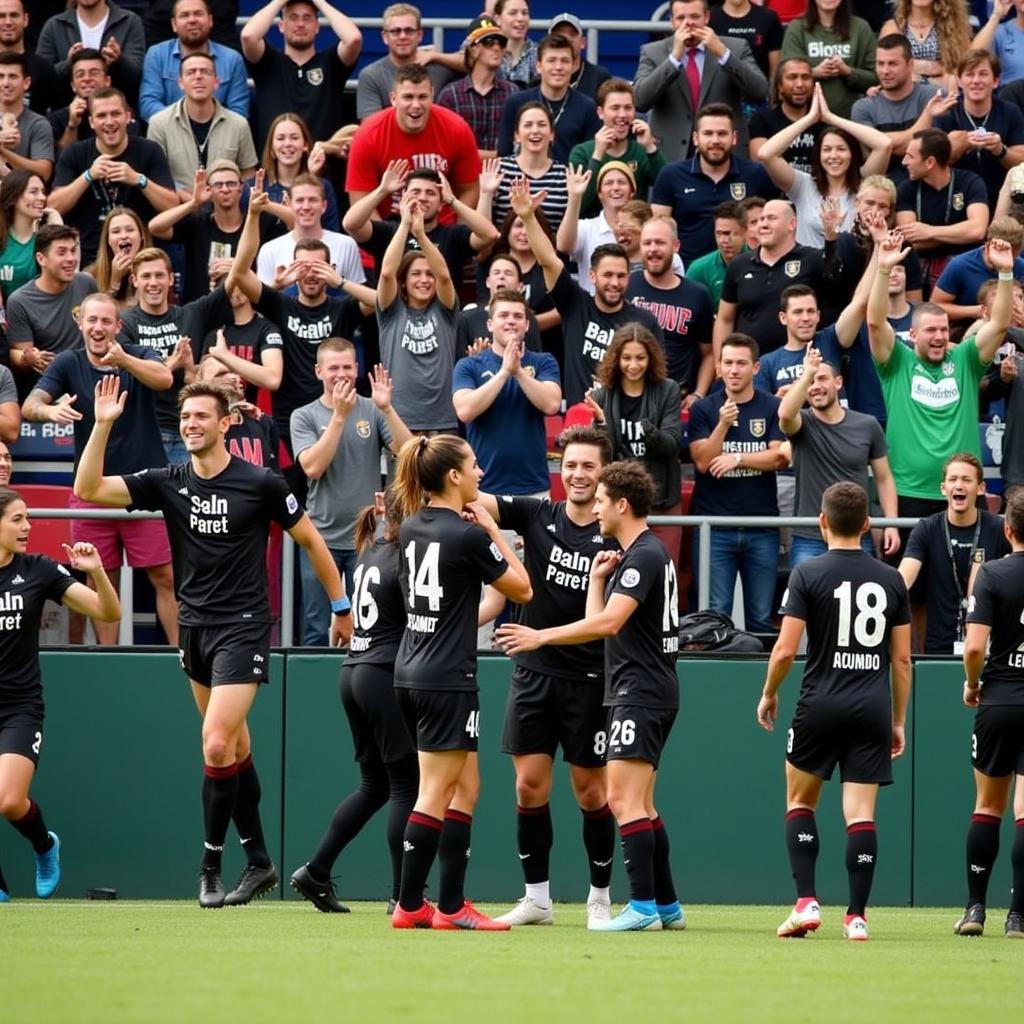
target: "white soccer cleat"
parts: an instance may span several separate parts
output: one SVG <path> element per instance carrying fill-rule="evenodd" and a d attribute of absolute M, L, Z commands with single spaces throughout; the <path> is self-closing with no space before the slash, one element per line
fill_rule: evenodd
<path fill-rule="evenodd" d="M 816 901 L 812 900 L 799 909 L 795 906 L 788 917 L 777 929 L 777 936 L 781 938 L 799 938 L 819 928 L 821 924 L 820 906 Z"/>
<path fill-rule="evenodd" d="M 865 918 L 858 915 L 847 916 L 843 926 L 843 934 L 845 938 L 854 941 L 867 941 L 869 937 L 867 925 Z"/>
<path fill-rule="evenodd" d="M 530 896 L 523 896 L 513 909 L 494 920 L 514 926 L 537 925 L 552 925 L 554 918 L 552 906 L 544 907 L 539 906 Z"/>
<path fill-rule="evenodd" d="M 590 900 L 587 904 L 587 926 L 589 930 L 593 930 L 604 922 L 610 921 L 612 916 L 610 901 L 598 898 Z"/>

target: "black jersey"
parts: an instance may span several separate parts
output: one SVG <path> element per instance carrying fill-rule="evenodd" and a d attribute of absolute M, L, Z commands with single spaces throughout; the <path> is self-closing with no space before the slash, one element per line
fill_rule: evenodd
<path fill-rule="evenodd" d="M 47 599 L 60 603 L 65 592 L 75 581 L 64 568 L 43 555 L 15 554 L 10 562 L 0 570 L 0 716 L 18 709 L 43 715 L 42 683 L 39 662 L 39 630 L 43 608 Z"/>
<path fill-rule="evenodd" d="M 823 699 L 833 700 L 852 710 L 889 703 L 889 643 L 892 626 L 910 624 L 908 593 L 899 572 L 860 550 L 834 549 L 800 564 L 792 571 L 782 604 L 782 614 L 805 621 L 809 646 L 799 702 Z"/>
<path fill-rule="evenodd" d="M 524 539 L 524 562 L 533 585 L 533 599 L 523 607 L 520 621 L 531 628 L 542 629 L 576 621 L 585 617 L 590 567 L 593 556 L 603 549 L 618 550 L 617 542 L 602 537 L 597 521 L 585 526 L 578 526 L 566 514 L 566 503 L 525 497 L 502 496 L 499 500 L 501 526 L 514 531 Z M 512 656 L 515 663 L 541 674 L 582 681 L 602 679 L 604 672 L 603 641 L 594 641 L 586 644 L 546 647 Z"/>
<path fill-rule="evenodd" d="M 1024 705 L 1024 552 L 1015 552 L 1010 556 L 987 562 L 979 567 L 968 603 L 967 622 L 977 622 L 991 627 L 990 648 L 981 676 L 982 687 L 980 699 L 982 705 Z"/>
<path fill-rule="evenodd" d="M 622 594 L 635 600 L 639 605 L 620 630 L 605 641 L 606 705 L 611 707 L 625 705 L 675 709 L 679 702 L 678 682 L 675 667 L 678 651 L 678 590 L 675 566 L 662 544 L 651 531 L 647 529 L 626 550 L 605 588 L 606 602 L 615 594 Z"/>
<path fill-rule="evenodd" d="M 353 633 L 349 648 L 347 663 L 393 665 L 406 624 L 405 599 L 399 576 L 399 548 L 397 543 L 379 538 L 358 557 L 353 575 L 353 591 L 351 596 Z"/>
<path fill-rule="evenodd" d="M 280 436 L 272 417 L 263 415 L 257 419 L 243 414 L 240 421 L 230 426 L 225 437 L 225 442 L 231 455 L 255 466 L 269 469 L 280 474 L 278 454 Z"/>
<path fill-rule="evenodd" d="M 265 566 L 265 557 L 270 521 L 278 522 L 286 531 L 298 523 L 305 513 L 280 476 L 232 456 L 227 468 L 209 480 L 196 475 L 191 462 L 123 477 L 135 509 L 163 510 L 171 546 L 175 591 L 179 604 L 179 623 L 188 626 L 203 626 L 243 622 L 271 622 Z"/>
<path fill-rule="evenodd" d="M 454 691 L 477 691 L 477 618 L 481 584 L 493 583 L 509 568 L 499 549 L 479 526 L 466 522 L 452 509 L 427 507 L 403 523 L 399 537 L 401 586 L 407 602 L 407 625 L 399 647 L 395 670 L 395 686 L 407 688 Z"/>

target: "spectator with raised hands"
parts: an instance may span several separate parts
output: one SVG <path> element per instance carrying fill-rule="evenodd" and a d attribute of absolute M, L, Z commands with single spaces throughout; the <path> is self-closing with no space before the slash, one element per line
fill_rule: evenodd
<path fill-rule="evenodd" d="M 96 261 L 85 270 L 93 276 L 100 291 L 113 296 L 122 312 L 135 304 L 137 300 L 136 291 L 132 277 L 132 260 L 141 250 L 153 245 L 149 230 L 136 212 L 126 207 L 117 207 L 104 219 Z"/>
<path fill-rule="evenodd" d="M 808 113 L 767 140 L 760 148 L 759 157 L 777 187 L 788 194 L 797 211 L 797 242 L 822 249 L 826 235 L 823 220 L 844 231 L 852 228 L 855 218 L 854 199 L 863 176 L 883 173 L 888 165 L 892 143 L 882 132 L 839 116 L 830 110 L 820 83 L 815 88 Z M 810 174 L 793 168 L 783 156 L 792 142 L 819 122 L 825 126 L 817 135 L 812 153 Z M 869 156 L 861 162 L 862 150 L 867 150 Z"/>

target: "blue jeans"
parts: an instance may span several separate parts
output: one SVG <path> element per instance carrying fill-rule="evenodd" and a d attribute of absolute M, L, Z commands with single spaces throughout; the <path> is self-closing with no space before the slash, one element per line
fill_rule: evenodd
<path fill-rule="evenodd" d="M 330 601 L 314 571 L 312 564 L 304 548 L 298 548 L 301 584 L 303 620 L 302 627 L 302 646 L 328 646 L 331 618 Z M 356 551 L 349 549 L 330 549 L 330 553 L 345 582 L 345 593 L 351 598 L 353 590 L 352 575 L 356 559 Z"/>
<path fill-rule="evenodd" d="M 790 569 L 793 569 L 802 562 L 825 553 L 828 549 L 825 541 L 821 538 L 810 538 L 794 536 L 791 541 L 789 555 Z M 861 545 L 862 549 L 868 554 L 874 556 L 875 550 L 869 533 L 862 536 Z"/>
<path fill-rule="evenodd" d="M 161 439 L 167 460 L 169 465 L 183 464 L 189 461 L 189 455 L 184 443 L 179 434 L 176 430 L 160 429 Z"/>
<path fill-rule="evenodd" d="M 710 573 L 710 608 L 731 615 L 737 573 L 741 578 L 745 615 L 745 628 L 750 632 L 764 633 L 773 632 L 772 617 L 778 560 L 779 538 L 778 530 L 770 528 L 714 528 L 711 532 Z"/>

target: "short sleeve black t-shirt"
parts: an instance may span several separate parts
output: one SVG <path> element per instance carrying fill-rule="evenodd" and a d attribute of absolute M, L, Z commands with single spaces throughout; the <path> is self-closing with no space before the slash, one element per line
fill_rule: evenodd
<path fill-rule="evenodd" d="M 991 626 L 989 651 L 981 676 L 981 705 L 1024 705 L 1024 553 L 1016 552 L 1008 557 L 988 562 L 979 568 L 968 605 L 967 621 Z"/>
<path fill-rule="evenodd" d="M 679 689 L 675 667 L 678 651 L 678 590 L 675 566 L 661 543 L 651 531 L 647 529 L 626 549 L 605 589 L 606 603 L 614 595 L 621 594 L 636 601 L 638 606 L 617 634 L 605 640 L 606 706 L 637 706 L 675 709 L 679 703 Z"/>
<path fill-rule="evenodd" d="M 280 472 L 278 453 L 280 443 L 280 437 L 272 417 L 264 415 L 257 419 L 247 415 L 241 415 L 239 422 L 233 423 L 227 432 L 225 440 L 229 453 L 235 457 L 258 467 L 269 469 L 275 472 Z"/>
<path fill-rule="evenodd" d="M 469 227 L 463 224 L 439 225 L 427 233 L 427 237 L 438 248 L 445 260 L 453 280 L 457 285 L 463 280 L 466 263 L 474 255 L 470 240 L 472 236 Z M 374 278 L 377 277 L 383 256 L 397 229 L 397 222 L 373 220 L 371 224 L 371 236 L 360 246 L 374 258 Z M 420 247 L 410 233 L 406 242 L 406 251 L 417 251 Z"/>
<path fill-rule="evenodd" d="M 8 564 L 0 568 L 0 716 L 18 710 L 42 716 L 44 709 L 39 661 L 39 630 L 44 605 L 47 600 L 60 604 L 65 592 L 75 581 L 65 569 L 44 555 L 16 553 Z"/>
<path fill-rule="evenodd" d="M 644 309 L 656 318 L 663 334 L 668 377 L 678 382 L 684 396 L 694 390 L 702 356 L 700 345 L 710 345 L 712 338 L 713 310 L 709 292 L 703 285 L 681 278 L 677 286 L 671 289 L 656 288 L 649 283 L 643 271 L 631 273 L 626 294 L 629 301 L 639 308 Z"/>
<path fill-rule="evenodd" d="M 276 522 L 287 531 L 302 519 L 304 512 L 279 475 L 232 457 L 225 469 L 212 479 L 197 476 L 191 462 L 123 477 L 134 508 L 163 511 L 171 545 L 175 592 L 179 602 L 179 623 L 190 627 L 250 622 L 271 623 L 265 561 L 270 522 Z"/>
<path fill-rule="evenodd" d="M 171 306 L 162 314 L 149 314 L 136 304 L 122 314 L 122 330 L 118 338 L 122 345 L 145 348 L 151 351 L 164 362 L 172 354 L 180 339 L 187 334 L 182 306 Z M 156 393 L 157 416 L 161 429 L 174 431 L 178 429 L 178 412 L 177 399 L 178 391 L 185 383 L 183 371 L 175 371 L 174 384 L 170 389 Z"/>
<path fill-rule="evenodd" d="M 762 73 L 769 79 L 769 53 L 781 50 L 783 30 L 779 17 L 776 12 L 766 7 L 751 4 L 747 14 L 737 18 L 726 14 L 722 7 L 716 7 L 711 11 L 710 27 L 720 36 L 726 36 L 747 42 Z"/>
<path fill-rule="evenodd" d="M 523 537 L 525 565 L 533 586 L 533 599 L 522 608 L 520 621 L 531 628 L 542 629 L 576 621 L 585 617 L 590 567 L 594 555 L 601 550 L 618 550 L 617 542 L 602 537 L 597 521 L 580 527 L 567 516 L 566 503 L 525 497 L 502 496 L 498 500 L 501 528 L 512 530 Z M 538 673 L 582 681 L 603 679 L 604 670 L 603 642 L 593 641 L 582 645 L 550 646 L 512 656 L 515 663 Z"/>
<path fill-rule="evenodd" d="M 114 206 L 126 206 L 138 213 L 145 224 L 158 213 L 141 190 L 134 185 L 94 181 L 85 190 L 65 219 L 81 232 L 81 260 L 83 267 L 93 262 L 98 247 L 103 220 Z M 126 148 L 116 159 L 128 164 L 137 172 L 159 185 L 173 190 L 175 186 L 166 156 L 159 145 L 147 139 L 128 135 Z M 85 173 L 100 154 L 94 139 L 75 142 L 63 150 L 57 160 L 52 188 L 64 187 Z"/>
<path fill-rule="evenodd" d="M 860 550 L 834 549 L 800 564 L 792 571 L 782 604 L 782 614 L 806 622 L 808 649 L 799 703 L 827 701 L 853 713 L 864 708 L 877 711 L 890 708 L 889 676 L 891 627 L 910 623 L 909 604 L 906 587 L 898 571 Z"/>
<path fill-rule="evenodd" d="M 272 395 L 274 417 L 282 436 L 290 436 L 289 419 L 293 410 L 318 398 L 324 389 L 315 372 L 317 346 L 329 337 L 353 339 L 362 319 L 358 302 L 350 297 L 343 299 L 328 298 L 317 306 L 305 306 L 296 297 L 286 296 L 264 285 L 255 309 L 279 327 L 283 345 L 284 371 L 281 387 Z"/>
<path fill-rule="evenodd" d="M 200 359 L 212 348 L 216 341 L 217 326 L 223 329 L 228 349 L 240 358 L 260 365 L 263 361 L 263 353 L 269 351 L 283 352 L 283 340 L 278 326 L 264 317 L 257 314 L 244 324 L 236 324 L 225 296 L 225 302 L 228 306 L 225 319 L 220 321 L 216 327 L 206 329 L 202 336 L 199 354 Z M 259 389 L 256 385 L 247 384 L 245 393 L 247 402 L 255 403 Z"/>
<path fill-rule="evenodd" d="M 399 574 L 399 548 L 397 542 L 379 538 L 359 556 L 353 574 L 354 585 L 351 597 L 353 633 L 349 648 L 348 663 L 393 665 L 406 624 L 406 605 Z"/>
<path fill-rule="evenodd" d="M 406 688 L 451 691 L 477 691 L 477 614 L 481 585 L 492 583 L 503 575 L 508 566 L 499 549 L 479 526 L 465 522 L 455 511 L 445 508 L 425 508 L 402 523 L 399 536 L 401 582 L 407 609 L 407 625 L 400 644 L 395 667 L 395 686 Z"/>
<path fill-rule="evenodd" d="M 125 370 L 119 370 L 120 391 L 128 395 L 124 411 L 113 427 L 105 451 L 103 470 L 105 475 L 126 475 L 144 469 L 164 466 L 166 462 L 157 415 L 157 400 L 159 393 L 149 388 Z M 84 350 L 58 354 L 34 387 L 44 391 L 55 401 L 64 394 L 78 395 L 75 406 L 83 418 L 74 422 L 75 460 L 76 466 L 94 426 L 93 396 L 96 384 L 115 371 L 93 367 Z M 157 351 L 126 344 L 125 353 L 136 358 L 161 361 Z"/>
<path fill-rule="evenodd" d="M 652 314 L 628 301 L 616 312 L 603 312 L 597 307 L 594 297 L 578 286 L 567 271 L 562 271 L 551 292 L 553 301 L 562 318 L 563 335 L 565 340 L 563 393 L 568 406 L 582 401 L 586 393 L 593 385 L 594 375 L 616 330 L 625 324 L 636 322 L 650 329 L 664 349 L 664 339 L 660 326 Z"/>
<path fill-rule="evenodd" d="M 785 114 L 781 107 L 764 107 L 754 112 L 751 116 L 749 124 L 749 134 L 752 139 L 769 138 L 794 123 Z M 784 159 L 796 170 L 800 170 L 808 174 L 812 173 L 811 157 L 817 136 L 820 132 L 820 127 L 815 125 L 797 137 L 790 145 L 783 154 Z"/>
<path fill-rule="evenodd" d="M 987 117 L 972 119 L 965 110 L 962 99 L 954 108 L 934 122 L 934 126 L 947 134 L 954 131 L 973 132 L 977 127 L 994 134 L 998 134 L 1006 148 L 1024 144 L 1024 113 L 1015 105 L 993 97 L 991 110 Z M 987 150 L 978 150 L 968 147 L 957 163 L 958 168 L 972 172 L 980 176 L 987 188 L 987 199 L 990 209 L 994 209 L 1000 189 L 1006 177 L 1006 171 L 995 154 Z"/>
<path fill-rule="evenodd" d="M 1011 550 L 1004 536 L 1000 517 L 979 509 L 980 525 L 976 547 L 974 541 L 977 524 L 958 526 L 948 523 L 947 513 L 940 512 L 920 520 L 911 531 L 904 556 L 922 562 L 917 581 L 927 594 L 927 623 L 924 653 L 952 655 L 957 636 L 962 601 L 965 601 L 972 562 L 982 563 L 1001 558 Z M 944 524 L 948 524 L 949 542 L 947 546 Z M 961 584 L 957 588 L 957 576 Z"/>
<path fill-rule="evenodd" d="M 919 222 L 932 225 L 945 226 L 963 223 L 967 218 L 967 210 L 973 204 L 988 204 L 988 194 L 985 183 L 979 176 L 971 171 L 957 167 L 952 169 L 950 180 L 945 188 L 936 189 L 924 182 L 909 180 L 898 186 L 896 208 L 897 213 L 911 211 Z M 953 255 L 973 249 L 977 243 L 970 242 L 960 244 L 942 243 L 928 250 L 928 258 Z"/>

